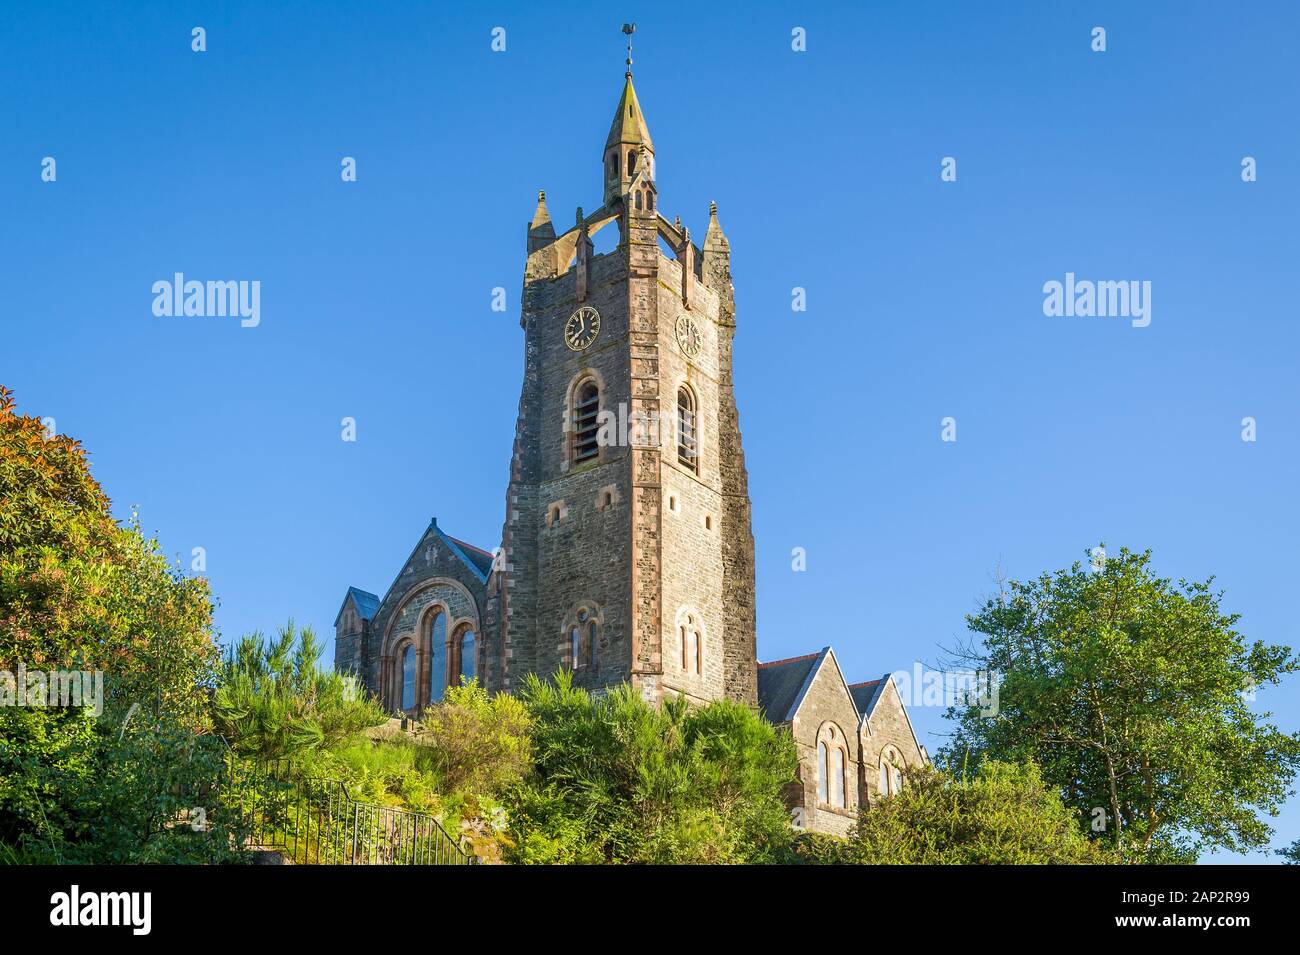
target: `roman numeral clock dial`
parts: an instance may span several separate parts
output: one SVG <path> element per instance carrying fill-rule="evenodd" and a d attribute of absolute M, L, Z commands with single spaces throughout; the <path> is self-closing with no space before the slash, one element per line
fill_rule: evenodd
<path fill-rule="evenodd" d="M 685 355 L 690 358 L 696 358 L 700 353 L 702 345 L 702 339 L 698 327 L 690 316 L 681 315 L 676 322 L 676 335 L 679 346 Z"/>
<path fill-rule="evenodd" d="M 567 347 L 574 351 L 582 351 L 589 347 L 595 340 L 598 335 L 600 327 L 600 316 L 597 310 L 590 306 L 583 306 L 576 310 L 566 321 L 564 329 L 564 337 Z"/>

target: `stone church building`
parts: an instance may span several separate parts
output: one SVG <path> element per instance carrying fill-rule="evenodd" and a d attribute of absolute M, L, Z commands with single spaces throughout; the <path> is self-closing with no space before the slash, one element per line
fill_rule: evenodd
<path fill-rule="evenodd" d="M 450 686 L 473 676 L 490 691 L 516 691 L 526 675 L 571 670 L 576 684 L 596 691 L 629 681 L 649 701 L 680 695 L 697 702 L 725 697 L 759 707 L 770 721 L 790 728 L 801 755 L 800 781 L 789 793 L 795 823 L 814 830 L 845 833 L 861 805 L 898 790 L 909 769 L 927 761 L 890 677 L 849 684 L 832 649 L 760 664 L 756 647 L 754 547 L 748 481 L 733 385 L 733 339 L 736 327 L 729 244 L 712 205 L 702 246 L 682 224 L 661 212 L 654 145 L 632 81 L 631 57 L 601 158 L 601 205 L 558 235 L 542 194 L 527 232 L 521 316 L 524 368 L 500 544 L 490 552 L 450 535 L 433 519 L 383 597 L 351 586 L 336 619 L 336 668 L 356 674 L 393 712 L 416 715 Z M 604 228 L 617 229 L 617 248 L 595 255 L 592 236 Z"/>

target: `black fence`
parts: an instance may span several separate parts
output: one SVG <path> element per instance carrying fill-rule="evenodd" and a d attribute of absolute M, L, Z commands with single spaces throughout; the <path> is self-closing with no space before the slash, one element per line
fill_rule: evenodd
<path fill-rule="evenodd" d="M 299 775 L 290 761 L 257 762 L 231 757 L 223 797 L 239 813 L 248 848 L 279 851 L 287 862 L 298 864 L 347 865 L 471 865 L 475 859 L 429 814 L 359 802 L 352 799 L 342 782 L 313 780 Z"/>

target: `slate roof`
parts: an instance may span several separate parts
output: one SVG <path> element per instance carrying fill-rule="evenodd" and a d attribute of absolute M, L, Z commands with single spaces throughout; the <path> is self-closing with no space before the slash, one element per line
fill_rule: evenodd
<path fill-rule="evenodd" d="M 860 716 L 865 716 L 870 714 L 878 697 L 883 691 L 885 683 L 883 679 L 878 679 L 855 684 L 849 684 L 849 689 L 856 708 Z"/>
<path fill-rule="evenodd" d="M 374 594 L 356 587 L 349 587 L 349 594 L 354 598 L 358 611 L 364 620 L 372 619 L 379 608 L 380 600 L 378 596 Z"/>
<path fill-rule="evenodd" d="M 480 573 L 485 579 L 491 570 L 493 562 L 493 556 L 490 552 L 461 540 L 444 534 L 443 536 L 460 551 L 459 556 Z"/>
<path fill-rule="evenodd" d="M 775 723 L 787 722 L 791 719 L 816 669 L 817 664 L 826 651 L 791 658 L 758 664 L 758 691 L 759 705 L 769 720 Z"/>
<path fill-rule="evenodd" d="M 353 599 L 359 613 L 363 619 L 368 621 L 373 619 L 381 604 L 380 598 L 374 594 L 350 585 L 333 624 L 337 626 L 339 618 L 346 607 L 349 597 Z"/>

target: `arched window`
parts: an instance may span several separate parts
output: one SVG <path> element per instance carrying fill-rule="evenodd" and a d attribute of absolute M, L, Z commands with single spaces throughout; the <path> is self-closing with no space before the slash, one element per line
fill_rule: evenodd
<path fill-rule="evenodd" d="M 699 674 L 702 669 L 703 636 L 699 625 L 693 614 L 686 614 L 679 628 L 682 670 L 686 672 Z"/>
<path fill-rule="evenodd" d="M 598 435 L 599 397 L 599 388 L 594 380 L 587 379 L 578 386 L 575 392 L 573 415 L 573 429 L 572 458 L 574 465 L 597 457 L 599 453 Z"/>
<path fill-rule="evenodd" d="M 818 747 L 818 803 L 823 804 L 828 803 L 828 745 L 824 742 L 819 742 Z"/>
<path fill-rule="evenodd" d="M 652 211 L 654 210 L 654 196 L 653 192 L 647 192 L 646 197 L 646 206 L 647 210 Z"/>
<path fill-rule="evenodd" d="M 629 151 L 627 158 L 627 165 L 628 177 L 631 178 L 635 172 L 636 168 L 636 152 Z M 640 207 L 639 202 L 639 195 L 638 198 L 638 208 Z M 629 113 L 631 110 L 629 107 Z"/>
<path fill-rule="evenodd" d="M 435 612 L 430 621 L 430 687 L 429 702 L 438 702 L 442 700 L 448 682 L 447 635 L 447 624 L 446 615 L 441 612 Z"/>
<path fill-rule="evenodd" d="M 594 616 L 585 608 L 579 611 L 569 631 L 569 654 L 571 667 L 575 669 L 587 667 L 594 665 L 598 635 L 598 628 Z"/>
<path fill-rule="evenodd" d="M 476 673 L 476 635 L 472 629 L 467 629 L 462 632 L 459 649 L 459 671 L 460 681 L 462 685 L 475 677 Z"/>
<path fill-rule="evenodd" d="M 896 794 L 901 791 L 903 783 L 903 773 L 897 764 L 901 761 L 892 747 L 885 750 L 880 756 L 879 781 L 879 795 L 883 797 Z"/>
<path fill-rule="evenodd" d="M 818 734 L 819 772 L 819 803 L 838 809 L 848 808 L 849 799 L 848 788 L 848 756 L 845 737 L 834 724 L 823 724 Z"/>
<path fill-rule="evenodd" d="M 689 389 L 683 386 L 679 388 L 677 398 L 677 451 L 679 463 L 693 470 L 698 470 L 698 455 L 696 425 L 696 414 L 694 397 Z"/>
<path fill-rule="evenodd" d="M 402 678 L 400 708 L 404 711 L 414 708 L 416 701 L 416 680 L 417 672 L 415 647 L 407 644 L 402 652 L 401 659 L 401 674 Z"/>
<path fill-rule="evenodd" d="M 643 206 L 643 196 L 642 191 L 638 190 L 635 195 L 635 208 L 638 210 L 642 210 Z"/>

